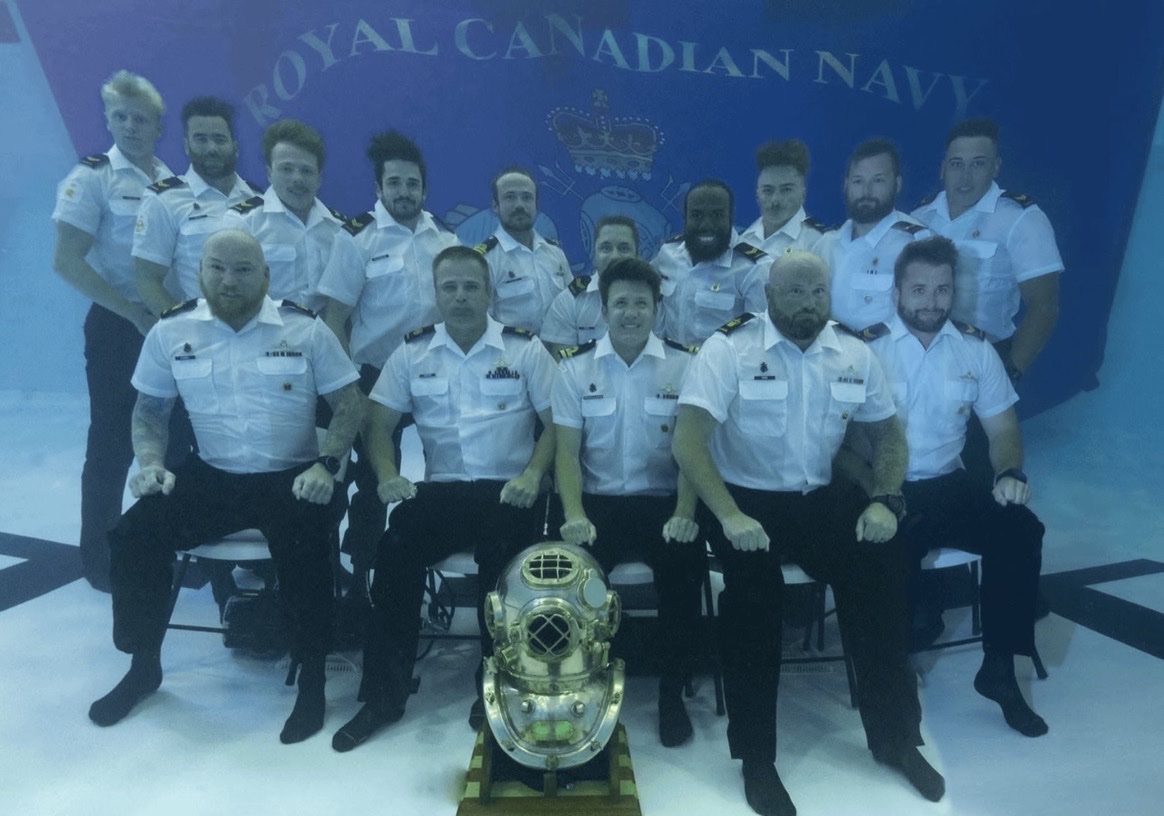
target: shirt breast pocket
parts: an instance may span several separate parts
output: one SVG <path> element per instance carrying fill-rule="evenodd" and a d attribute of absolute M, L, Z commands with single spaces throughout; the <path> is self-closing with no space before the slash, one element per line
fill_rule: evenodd
<path fill-rule="evenodd" d="M 666 448 L 670 446 L 673 436 L 674 423 L 678 408 L 678 400 L 656 397 L 647 397 L 644 402 L 644 413 L 647 424 L 648 439 L 653 439 L 656 448 Z"/>
<path fill-rule="evenodd" d="M 449 391 L 449 382 L 447 377 L 423 377 L 411 379 L 409 385 L 413 406 L 413 413 L 418 421 L 439 424 L 447 423 L 450 418 Z"/>
<path fill-rule="evenodd" d="M 211 217 L 207 215 L 201 215 L 185 219 L 180 226 L 180 233 L 184 236 L 205 236 L 215 231 L 221 225 L 221 219 Z"/>
<path fill-rule="evenodd" d="M 702 309 L 728 314 L 735 311 L 736 299 L 735 294 L 731 292 L 700 290 L 695 293 L 695 304 Z"/>
<path fill-rule="evenodd" d="M 943 404 L 944 410 L 941 419 L 946 425 L 957 428 L 965 425 L 978 398 L 979 386 L 977 381 L 969 378 L 945 380 L 943 389 L 944 397 Z"/>
<path fill-rule="evenodd" d="M 484 401 L 484 408 L 487 413 L 495 411 L 503 412 L 516 410 L 524 406 L 524 382 L 518 378 L 501 377 L 503 378 L 487 378 L 482 381 L 480 388 Z"/>
<path fill-rule="evenodd" d="M 505 280 L 497 286 L 497 297 L 502 300 L 509 300 L 527 297 L 532 295 L 536 288 L 536 282 L 531 278 L 524 278 L 514 278 Z"/>
<path fill-rule="evenodd" d="M 880 273 L 874 274 L 863 273 L 853 276 L 853 284 L 854 288 L 864 291 L 879 292 L 887 292 L 892 286 L 894 278 L 892 273 Z"/>
<path fill-rule="evenodd" d="M 302 356 L 272 357 L 263 356 L 257 359 L 257 368 L 261 376 L 261 387 L 264 400 L 272 408 L 285 408 L 292 404 L 302 404 L 305 399 L 314 400 L 315 396 L 308 381 L 308 366 L 306 358 Z"/>
<path fill-rule="evenodd" d="M 738 423 L 742 433 L 766 436 L 780 436 L 786 431 L 788 418 L 788 382 L 784 380 L 741 380 L 739 384 L 738 399 Z"/>
<path fill-rule="evenodd" d="M 585 445 L 594 448 L 608 449 L 614 447 L 616 442 L 616 419 L 617 399 L 613 397 L 582 398 L 581 405 Z"/>
<path fill-rule="evenodd" d="M 372 259 L 366 266 L 367 287 L 362 297 L 366 297 L 371 305 L 382 306 L 393 305 L 403 307 L 414 302 L 410 297 L 410 276 L 405 273 L 405 264 L 403 256 L 391 255 Z"/>
<path fill-rule="evenodd" d="M 865 383 L 833 382 L 830 385 L 830 404 L 825 429 L 830 445 L 839 446 L 849 423 L 854 415 L 866 401 L 867 393 Z"/>
<path fill-rule="evenodd" d="M 204 412 L 213 410 L 217 401 L 216 392 L 213 381 L 213 365 L 211 359 L 196 358 L 187 360 L 174 360 L 171 369 L 180 395 L 189 412 Z"/>
<path fill-rule="evenodd" d="M 140 203 L 140 198 L 135 198 L 115 197 L 110 199 L 109 204 L 110 213 L 118 218 L 133 219 L 136 217 Z"/>

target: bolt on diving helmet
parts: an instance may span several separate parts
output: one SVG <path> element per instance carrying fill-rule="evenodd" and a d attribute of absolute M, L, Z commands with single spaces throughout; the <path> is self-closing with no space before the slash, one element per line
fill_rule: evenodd
<path fill-rule="evenodd" d="M 551 541 L 526 549 L 512 560 L 485 601 L 485 621 L 494 642 L 494 655 L 484 662 L 483 693 L 489 725 L 499 745 L 516 761 L 528 767 L 551 771 L 581 765 L 602 751 L 617 726 L 625 685 L 623 661 L 609 659 L 609 641 L 618 628 L 622 611 L 617 593 L 611 590 L 599 564 L 585 548 Z"/>

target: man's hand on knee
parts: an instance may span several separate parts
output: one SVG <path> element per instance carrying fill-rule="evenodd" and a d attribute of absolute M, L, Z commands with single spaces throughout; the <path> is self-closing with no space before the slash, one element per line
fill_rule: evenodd
<path fill-rule="evenodd" d="M 130 480 L 130 488 L 132 495 L 136 498 L 140 498 L 160 492 L 164 495 L 168 495 L 173 491 L 176 481 L 175 475 L 160 465 L 148 465 L 141 468 Z"/>

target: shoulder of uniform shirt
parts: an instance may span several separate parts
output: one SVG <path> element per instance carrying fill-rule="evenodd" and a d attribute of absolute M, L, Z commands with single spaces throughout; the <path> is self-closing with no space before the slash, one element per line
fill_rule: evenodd
<path fill-rule="evenodd" d="M 192 311 L 197 305 L 198 301 L 197 297 L 178 304 L 177 304 L 163 311 L 160 315 L 160 319 L 166 319 L 185 312 Z"/>
<path fill-rule="evenodd" d="M 156 194 L 160 194 L 173 189 L 177 189 L 181 187 L 186 186 L 186 182 L 178 176 L 172 176 L 150 185 L 147 189 Z"/>
<path fill-rule="evenodd" d="M 769 257 L 764 251 L 746 242 L 741 241 L 733 246 L 733 250 L 743 255 L 754 263 L 758 263 Z"/>
<path fill-rule="evenodd" d="M 596 348 L 597 340 L 590 340 L 588 342 L 573 346 L 567 346 L 559 349 L 555 357 L 560 361 L 575 357 L 592 351 Z"/>
<path fill-rule="evenodd" d="M 677 233 L 668 238 L 663 241 L 664 244 L 669 244 L 682 243 L 685 237 L 683 233 Z"/>
<path fill-rule="evenodd" d="M 507 326 L 503 326 L 502 329 L 503 334 L 515 335 L 530 340 L 536 339 L 535 333 L 527 329 L 518 327 Z"/>
<path fill-rule="evenodd" d="M 375 216 L 373 212 L 369 211 L 357 216 L 343 219 L 343 229 L 353 236 L 358 234 L 369 225 L 375 221 Z"/>
<path fill-rule="evenodd" d="M 547 237 L 543 236 L 543 240 L 548 244 L 555 247 L 560 249 L 560 242 L 555 238 Z"/>
<path fill-rule="evenodd" d="M 264 202 L 263 196 L 254 196 L 230 207 L 229 209 L 240 214 L 245 214 L 254 210 L 262 206 Z"/>
<path fill-rule="evenodd" d="M 729 335 L 756 317 L 754 313 L 746 312 L 731 319 L 717 329 L 718 332 L 725 335 Z"/>
<path fill-rule="evenodd" d="M 568 285 L 569 292 L 576 297 L 581 296 L 588 288 L 592 280 L 592 276 L 575 276 Z"/>
<path fill-rule="evenodd" d="M 78 158 L 78 163 L 93 169 L 109 164 L 110 160 L 107 154 L 103 153 L 95 153 Z"/>
<path fill-rule="evenodd" d="M 324 205 L 330 214 L 344 225 L 346 225 L 348 221 L 347 216 L 339 210 L 326 205 Z"/>
<path fill-rule="evenodd" d="M 930 205 L 935 201 L 939 194 L 937 191 L 924 197 L 915 205 L 914 210 Z"/>
<path fill-rule="evenodd" d="M 920 231 L 926 230 L 929 228 L 924 225 L 902 220 L 899 220 L 892 225 L 892 228 L 906 232 L 911 235 L 915 235 Z"/>
<path fill-rule="evenodd" d="M 279 304 L 279 309 L 287 310 L 293 313 L 301 314 L 309 317 L 313 319 L 317 317 L 317 312 L 304 305 L 284 298 Z"/>
<path fill-rule="evenodd" d="M 1013 201 L 1024 209 L 1031 207 L 1036 203 L 1025 194 L 1009 190 L 1007 190 L 1001 193 L 1000 198 Z"/>
<path fill-rule="evenodd" d="M 951 324 L 961 333 L 968 336 L 976 338 L 982 341 L 986 341 L 986 335 L 984 331 L 968 323 L 951 319 Z"/>
<path fill-rule="evenodd" d="M 859 331 L 853 329 L 842 323 L 838 322 L 835 327 L 843 332 L 857 337 L 867 342 L 889 335 L 891 330 L 889 326 L 884 323 L 876 323 Z"/>
<path fill-rule="evenodd" d="M 498 245 L 499 241 L 496 235 L 491 235 L 482 242 L 473 247 L 473 249 L 483 255 L 485 255 Z"/>
<path fill-rule="evenodd" d="M 806 216 L 802 221 L 802 225 L 807 226 L 820 232 L 824 232 L 834 228 L 810 216 Z"/>
<path fill-rule="evenodd" d="M 690 345 L 681 343 L 668 337 L 663 337 L 663 343 L 668 347 L 691 354 L 697 354 L 701 346 L 698 345 Z"/>
<path fill-rule="evenodd" d="M 406 333 L 403 338 L 404 343 L 408 343 L 427 335 L 435 333 L 436 328 L 435 324 L 425 326 L 414 329 Z"/>

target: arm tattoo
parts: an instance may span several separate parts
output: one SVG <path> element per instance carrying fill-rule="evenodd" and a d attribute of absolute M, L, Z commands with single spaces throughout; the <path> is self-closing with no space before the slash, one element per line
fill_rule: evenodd
<path fill-rule="evenodd" d="M 159 398 L 139 393 L 133 412 L 131 430 L 133 450 L 141 466 L 163 464 L 168 444 L 168 425 L 175 398 Z"/>
<path fill-rule="evenodd" d="M 351 383 L 324 396 L 333 413 L 321 451 L 322 455 L 342 457 L 347 454 L 361 426 L 365 405 L 365 398 L 355 383 Z"/>
<path fill-rule="evenodd" d="M 908 449 L 903 430 L 896 417 L 892 416 L 884 420 L 865 424 L 865 429 L 872 445 L 873 453 L 873 476 L 872 495 L 899 493 L 905 475 L 908 458 Z"/>

